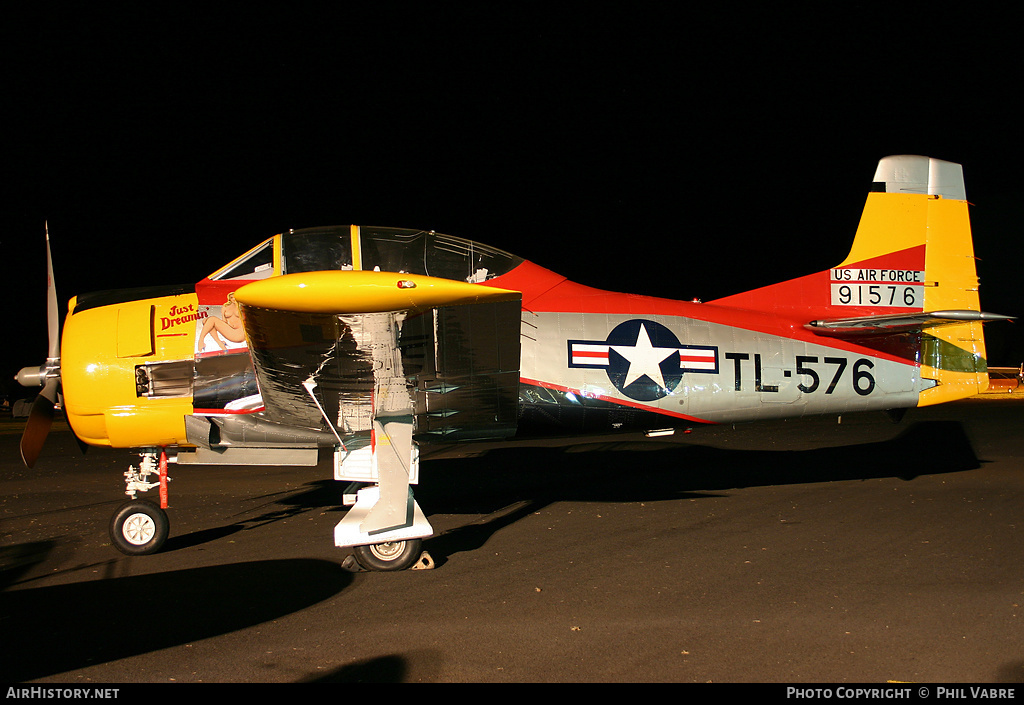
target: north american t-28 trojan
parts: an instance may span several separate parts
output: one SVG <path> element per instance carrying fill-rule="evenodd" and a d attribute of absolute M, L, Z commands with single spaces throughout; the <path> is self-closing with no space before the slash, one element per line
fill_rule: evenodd
<path fill-rule="evenodd" d="M 94 292 L 72 298 L 60 337 L 48 238 L 50 353 L 45 365 L 20 371 L 21 383 L 42 386 L 22 438 L 22 457 L 29 467 L 37 460 L 59 397 L 73 434 L 84 444 L 137 450 L 142 460 L 124 474 L 129 500 L 111 518 L 111 541 L 126 554 L 154 553 L 167 538 L 167 464 L 316 465 L 321 453 L 333 456 L 334 478 L 354 484 L 343 493 L 348 510 L 333 532 L 336 546 L 352 548 L 357 562 L 368 571 L 423 567 L 422 541 L 434 532 L 412 494 L 419 479 L 420 451 L 432 445 L 642 431 L 655 436 L 705 424 L 933 405 L 976 395 L 988 385 L 982 322 L 1010 318 L 982 312 L 961 165 L 920 156 L 894 156 L 880 160 L 848 258 L 831 269 L 710 302 L 679 301 L 593 289 L 495 247 L 430 231 L 360 226 L 310 228 L 275 235 L 194 285 Z M 157 488 L 160 505 L 135 496 Z"/>

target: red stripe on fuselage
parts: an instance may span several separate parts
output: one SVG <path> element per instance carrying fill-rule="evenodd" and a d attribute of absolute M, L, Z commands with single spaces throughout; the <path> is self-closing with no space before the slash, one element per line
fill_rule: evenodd
<path fill-rule="evenodd" d="M 849 317 L 907 310 L 882 308 L 836 307 L 830 305 L 830 269 L 759 290 L 760 296 L 739 295 L 708 303 L 698 303 L 602 290 L 579 284 L 529 261 L 525 261 L 509 273 L 489 280 L 485 285 L 523 292 L 522 309 L 538 313 L 587 313 L 638 316 L 672 316 L 699 320 L 858 353 L 910 365 L 917 365 L 914 361 L 838 338 L 823 338 L 803 326 L 813 320 L 832 317 Z M 741 298 L 746 303 L 758 303 L 758 309 L 736 307 Z"/>

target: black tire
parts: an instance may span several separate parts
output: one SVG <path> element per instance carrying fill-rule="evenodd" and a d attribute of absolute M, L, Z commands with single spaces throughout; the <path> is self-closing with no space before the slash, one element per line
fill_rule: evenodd
<path fill-rule="evenodd" d="M 411 540 L 356 546 L 353 549 L 355 559 L 364 569 L 372 571 L 397 571 L 404 570 L 412 566 L 419 558 L 422 552 L 422 539 L 411 539 Z"/>
<path fill-rule="evenodd" d="M 121 505 L 111 519 L 109 530 L 110 537 L 115 547 L 124 554 L 134 556 L 151 554 L 160 550 L 169 535 L 169 521 L 165 512 L 154 503 L 144 500 L 134 500 Z"/>

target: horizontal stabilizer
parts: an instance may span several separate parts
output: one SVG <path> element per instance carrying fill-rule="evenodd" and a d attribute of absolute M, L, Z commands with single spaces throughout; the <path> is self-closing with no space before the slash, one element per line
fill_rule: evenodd
<path fill-rule="evenodd" d="M 1014 317 L 971 310 L 945 310 L 941 311 L 877 315 L 846 318 L 822 319 L 809 322 L 804 327 L 820 335 L 839 337 L 853 335 L 872 335 L 894 333 L 966 322 L 987 322 L 1005 320 L 1013 320 Z"/>

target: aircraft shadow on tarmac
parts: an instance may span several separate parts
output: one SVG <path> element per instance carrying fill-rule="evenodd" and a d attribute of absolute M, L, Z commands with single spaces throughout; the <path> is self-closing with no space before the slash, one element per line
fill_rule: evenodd
<path fill-rule="evenodd" d="M 961 424 L 954 421 L 928 421 L 914 424 L 894 438 L 877 442 L 800 450 L 741 450 L 674 443 L 609 443 L 567 448 L 511 448 L 494 450 L 480 457 L 424 463 L 416 495 L 421 505 L 436 513 L 495 514 L 493 518 L 455 529 L 424 542 L 438 566 L 454 554 L 480 548 L 494 532 L 557 501 L 627 502 L 653 502 L 719 496 L 726 490 L 746 487 L 892 478 L 911 480 L 917 476 L 975 470 L 981 465 Z"/>
<path fill-rule="evenodd" d="M 222 539 L 241 531 L 255 529 L 261 526 L 293 517 L 312 510 L 327 512 L 341 512 L 342 492 L 345 486 L 332 479 L 307 483 L 297 492 L 285 492 L 254 499 L 266 501 L 263 508 L 258 514 L 237 520 L 229 524 L 194 531 L 184 534 L 169 536 L 161 551 L 166 552 L 180 550 Z"/>
<path fill-rule="evenodd" d="M 0 682 L 23 682 L 224 634 L 290 614 L 335 595 L 351 582 L 352 576 L 335 563 L 320 560 L 294 559 L 258 561 L 0 592 L 0 622 L 3 626 L 7 650 L 0 662 Z M 22 552 L 47 551 L 46 546 L 21 546 Z M 131 677 L 146 680 L 146 673 L 134 673 Z"/>
<path fill-rule="evenodd" d="M 962 425 L 955 421 L 926 421 L 910 425 L 896 437 L 882 441 L 800 450 L 745 450 L 652 441 L 614 441 L 562 447 L 510 447 L 495 449 L 479 457 L 424 461 L 415 496 L 428 514 L 467 514 L 492 516 L 428 539 L 426 545 L 438 567 L 451 555 L 480 548 L 494 532 L 557 501 L 650 502 L 720 496 L 723 491 L 744 487 L 859 480 L 893 477 L 909 480 L 916 476 L 964 471 L 981 467 Z M 306 484 L 301 491 L 271 498 L 261 513 L 234 522 L 170 537 L 163 551 L 182 550 L 312 510 L 342 513 L 340 494 L 344 486 L 330 479 Z"/>

